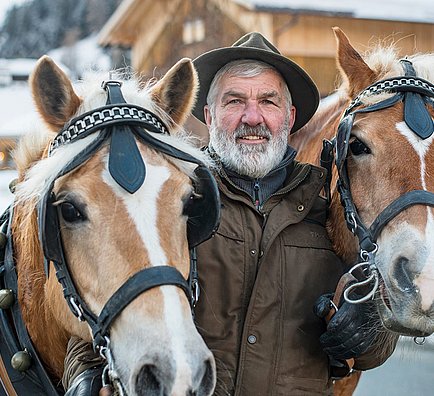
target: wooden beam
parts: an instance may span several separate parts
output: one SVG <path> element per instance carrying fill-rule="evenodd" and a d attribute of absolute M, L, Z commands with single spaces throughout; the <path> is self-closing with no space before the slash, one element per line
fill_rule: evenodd
<path fill-rule="evenodd" d="M 141 30 L 134 44 L 132 55 L 132 66 L 134 70 L 141 70 L 141 64 L 155 44 L 158 38 L 162 33 L 166 26 L 170 24 L 173 20 L 173 15 L 179 8 L 182 0 L 171 0 L 165 1 L 159 0 L 161 1 L 154 1 L 151 8 L 148 11 L 146 16 L 147 20 L 142 22 L 140 26 Z"/>

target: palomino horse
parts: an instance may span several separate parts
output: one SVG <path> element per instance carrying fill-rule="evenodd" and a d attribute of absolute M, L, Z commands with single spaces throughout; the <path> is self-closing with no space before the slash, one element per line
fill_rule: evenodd
<path fill-rule="evenodd" d="M 18 339 L 14 341 L 21 354 L 31 354 L 32 362 L 20 358 L 13 365 L 22 377 L 11 376 L 9 386 L 15 387 L 16 394 L 57 395 L 57 391 L 37 381 L 43 364 L 55 384 L 62 375 L 67 341 L 73 335 L 93 343 L 97 351 L 108 360 L 104 378 L 114 383 L 122 395 L 211 395 L 215 385 L 215 361 L 195 327 L 191 310 L 195 297 L 197 274 L 190 262 L 189 250 L 212 234 L 218 224 L 219 202 L 215 183 L 205 165 L 212 165 L 191 142 L 179 126 L 184 122 L 193 105 L 198 79 L 190 60 L 179 61 L 158 83 L 139 88 L 135 81 L 86 81 L 74 88 L 65 73 L 45 56 L 37 64 L 30 81 L 33 96 L 44 125 L 22 141 L 15 154 L 19 175 L 13 212 L 9 217 L 9 238 L 5 256 L 6 275 L 2 281 L 13 290 L 9 277 L 17 273 L 17 300 L 10 309 L 19 308 L 30 339 L 20 335 L 26 329 L 18 328 Z M 26 378 L 38 385 L 31 389 L 19 388 Z"/>
<path fill-rule="evenodd" d="M 385 329 L 399 334 L 422 338 L 434 332 L 434 218 L 433 214 L 434 164 L 433 128 L 434 66 L 434 54 L 413 55 L 400 60 L 393 47 L 376 47 L 364 58 L 353 48 L 342 31 L 334 28 L 338 46 L 337 62 L 344 82 L 336 93 L 323 100 L 317 113 L 306 127 L 292 136 L 290 143 L 299 150 L 298 160 L 318 163 L 321 151 L 324 163 L 333 161 L 327 151 L 333 147 L 335 165 L 332 170 L 330 197 L 331 201 L 328 229 L 336 251 L 349 265 L 359 262 L 353 273 L 363 270 L 364 293 L 359 282 L 353 289 L 366 298 L 374 298 Z M 323 139 L 332 140 L 332 144 L 326 144 L 323 152 Z"/>

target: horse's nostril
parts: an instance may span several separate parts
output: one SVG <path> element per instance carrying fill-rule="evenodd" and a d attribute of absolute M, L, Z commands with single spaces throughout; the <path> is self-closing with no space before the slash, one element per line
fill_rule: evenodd
<path fill-rule="evenodd" d="M 164 388 L 159 379 L 158 369 L 155 365 L 149 364 L 143 366 L 137 376 L 135 386 L 137 395 L 144 396 L 164 396 Z"/>
<path fill-rule="evenodd" d="M 410 262 L 406 257 L 400 256 L 394 261 L 393 266 L 393 272 L 392 274 L 394 279 L 397 286 L 401 291 L 409 293 L 413 292 L 415 288 L 412 281 L 415 275 L 411 270 Z"/>
<path fill-rule="evenodd" d="M 205 363 L 205 370 L 202 377 L 200 381 L 200 384 L 197 392 L 191 393 L 193 395 L 202 396 L 206 396 L 211 395 L 212 392 L 214 388 L 215 382 L 215 373 L 213 361 L 211 359 L 207 359 Z"/>

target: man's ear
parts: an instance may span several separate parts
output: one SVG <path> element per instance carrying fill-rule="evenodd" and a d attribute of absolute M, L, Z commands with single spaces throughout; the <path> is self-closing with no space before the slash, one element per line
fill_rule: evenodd
<path fill-rule="evenodd" d="M 296 116 L 296 107 L 292 105 L 290 111 L 289 123 L 288 128 L 289 126 L 289 131 L 291 131 L 293 126 L 295 122 Z"/>
<path fill-rule="evenodd" d="M 204 116 L 207 127 L 210 127 L 212 122 L 212 117 L 211 112 L 208 105 L 205 105 L 204 108 Z"/>

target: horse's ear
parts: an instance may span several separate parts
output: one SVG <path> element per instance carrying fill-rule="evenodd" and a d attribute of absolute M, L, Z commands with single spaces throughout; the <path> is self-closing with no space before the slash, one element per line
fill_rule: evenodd
<path fill-rule="evenodd" d="M 333 29 L 337 42 L 338 49 L 337 56 L 338 68 L 340 69 L 342 77 L 348 81 L 348 92 L 351 97 L 353 97 L 359 93 L 362 89 L 371 84 L 376 80 L 376 74 L 364 61 L 362 57 L 354 48 L 350 43 L 349 40 L 343 31 L 339 27 L 334 27 Z"/>
<path fill-rule="evenodd" d="M 198 86 L 198 76 L 190 59 L 184 58 L 177 62 L 152 89 L 152 94 L 153 98 L 157 103 L 170 117 L 174 124 L 181 125 L 185 122 L 195 103 Z"/>
<path fill-rule="evenodd" d="M 80 100 L 74 91 L 71 82 L 67 76 L 55 63 L 52 59 L 47 56 L 43 56 L 39 60 L 35 68 L 30 77 L 30 86 L 35 104 L 38 111 L 46 123 L 56 131 L 62 128 L 66 122 L 76 113 L 80 104 Z"/>

